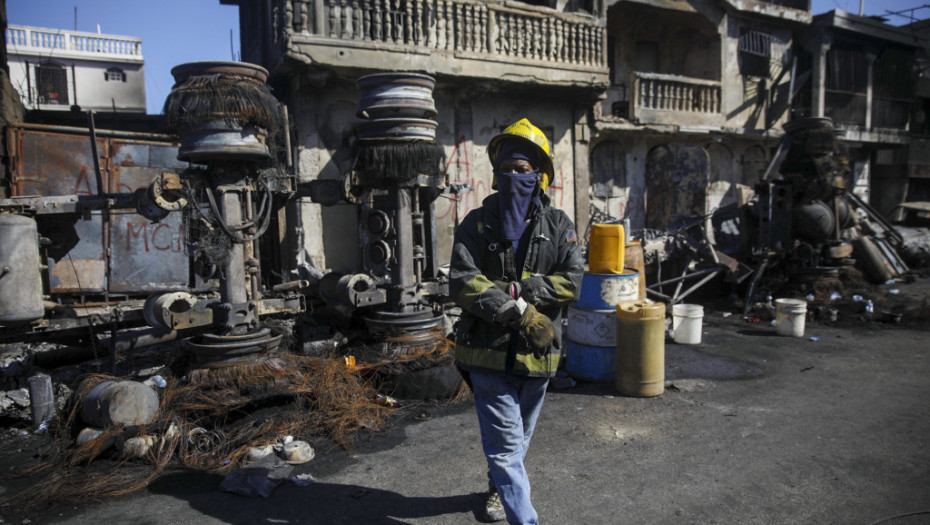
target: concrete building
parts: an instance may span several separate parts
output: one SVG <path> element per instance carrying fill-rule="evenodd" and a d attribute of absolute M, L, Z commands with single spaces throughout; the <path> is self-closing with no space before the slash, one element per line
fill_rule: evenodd
<path fill-rule="evenodd" d="M 797 33 L 812 21 L 808 1 L 670 1 L 648 2 L 621 0 L 612 2 L 607 13 L 611 85 L 593 112 L 595 133 L 591 145 L 591 206 L 608 217 L 629 219 L 633 228 L 667 229 L 708 214 L 722 206 L 743 201 L 768 164 L 782 132 L 781 125 L 788 120 L 797 60 L 792 49 Z"/>
<path fill-rule="evenodd" d="M 471 2 L 446 0 L 220 0 L 240 7 L 242 59 L 270 68 L 277 94 L 285 100 L 295 127 L 296 170 L 302 183 L 318 178 L 338 178 L 352 169 L 350 153 L 358 94 L 353 81 L 364 74 L 388 71 L 424 72 L 437 78 L 438 138 L 447 148 L 450 183 L 466 183 L 472 191 L 436 201 L 440 254 L 447 256 L 455 223 L 492 191 L 485 145 L 503 126 L 525 116 L 544 129 L 553 143 L 556 177 L 549 196 L 573 217 L 580 234 L 586 231 L 590 219 L 629 219 L 633 229 L 670 229 L 703 216 L 709 227 L 714 210 L 745 202 L 770 164 L 784 132 L 782 126 L 792 118 L 818 116 L 835 118 L 854 154 L 858 174 L 870 170 L 883 179 L 907 178 L 910 108 L 908 69 L 923 41 L 889 25 L 836 12 L 812 18 L 809 0 L 590 0 L 586 2 Z M 300 202 L 296 211 L 302 237 L 297 250 L 326 268 L 349 270 L 358 257 L 354 210 Z M 888 66 L 868 74 L 856 115 L 839 110 L 844 89 L 826 81 L 844 50 L 860 40 L 875 50 L 891 49 L 886 58 L 867 63 Z M 877 194 L 878 201 L 903 200 L 905 194 L 888 186 Z M 851 18 L 861 19 L 861 26 L 844 26 Z"/>
<path fill-rule="evenodd" d="M 101 112 L 146 113 L 144 66 L 141 38 L 13 25 L 9 25 L 5 33 L 11 81 L 28 110 L 69 110 L 73 107 Z"/>
<path fill-rule="evenodd" d="M 801 61 L 810 72 L 796 106 L 798 116 L 828 117 L 833 120 L 848 148 L 858 193 L 867 199 L 874 208 L 889 217 L 895 215 L 899 204 L 908 199 L 909 185 L 921 186 L 928 173 L 926 109 L 923 102 L 925 95 L 918 90 L 921 74 L 918 61 L 925 53 L 930 41 L 917 27 L 895 27 L 873 18 L 854 15 L 839 9 L 815 17 L 809 30 L 801 41 Z M 930 194 L 924 188 L 920 200 L 930 200 Z"/>
<path fill-rule="evenodd" d="M 578 217 L 577 197 L 576 184 L 588 177 L 589 110 L 608 86 L 606 7 L 601 0 L 561 2 L 547 6 L 521 2 L 477 2 L 458 0 L 220 0 L 240 7 L 242 60 L 263 65 L 271 71 L 276 94 L 286 102 L 295 132 L 293 143 L 299 183 L 340 177 L 352 168 L 351 150 L 359 95 L 353 82 L 362 75 L 390 71 L 425 72 L 438 80 L 433 95 L 438 111 L 437 140 L 444 145 L 449 163 L 449 183 L 467 184 L 470 190 L 453 198 L 441 197 L 436 202 L 438 253 L 447 262 L 454 225 L 491 192 L 491 169 L 486 152 L 487 141 L 505 127 L 525 116 L 545 131 L 553 145 L 555 177 L 549 191 L 552 200 L 572 217 Z M 359 259 L 355 206 L 322 207 L 303 198 L 296 207 L 300 257 L 336 271 L 354 271 Z"/>

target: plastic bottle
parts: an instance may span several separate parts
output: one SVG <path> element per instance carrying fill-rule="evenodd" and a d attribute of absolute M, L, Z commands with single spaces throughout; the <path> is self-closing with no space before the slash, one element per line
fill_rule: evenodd
<path fill-rule="evenodd" d="M 393 397 L 378 393 L 375 397 L 373 401 L 377 404 L 388 407 L 393 407 L 397 406 L 397 400 Z"/>

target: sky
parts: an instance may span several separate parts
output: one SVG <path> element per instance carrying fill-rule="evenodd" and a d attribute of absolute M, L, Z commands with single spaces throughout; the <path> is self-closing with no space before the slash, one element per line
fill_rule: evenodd
<path fill-rule="evenodd" d="M 231 60 L 240 56 L 238 6 L 220 5 L 219 0 L 6 0 L 8 23 L 49 28 L 95 32 L 107 34 L 142 38 L 142 45 L 145 64 L 147 113 L 159 114 L 173 84 L 170 69 L 182 63 L 205 60 Z M 885 15 L 930 4 L 930 0 L 863 0 L 865 15 Z M 860 0 L 812 0 L 812 11 L 815 15 L 835 9 L 841 9 L 859 15 Z M 919 19 L 930 19 L 930 8 L 921 8 L 912 13 Z M 899 16 L 888 16 L 888 23 L 895 25 L 907 24 L 909 19 Z"/>
<path fill-rule="evenodd" d="M 926 0 L 863 0 L 862 4 L 864 8 L 863 13 L 866 16 L 878 15 L 883 16 L 889 13 L 895 13 L 916 8 L 920 8 L 915 11 L 906 13 L 902 16 L 887 16 L 887 23 L 898 26 L 906 24 L 911 21 L 905 17 L 912 14 L 919 20 L 930 18 L 930 8 L 921 8 L 921 6 L 930 5 L 930 1 Z M 814 15 L 838 9 L 858 15 L 860 10 L 860 0 L 812 0 L 812 11 Z"/>
<path fill-rule="evenodd" d="M 219 0 L 6 0 L 8 23 L 47 28 L 95 32 L 106 34 L 141 38 L 144 58 L 147 114 L 160 114 L 165 101 L 174 83 L 170 71 L 174 66 L 188 62 L 208 60 L 231 60 L 240 56 L 238 6 L 220 5 Z M 230 30 L 234 34 L 231 47 Z"/>

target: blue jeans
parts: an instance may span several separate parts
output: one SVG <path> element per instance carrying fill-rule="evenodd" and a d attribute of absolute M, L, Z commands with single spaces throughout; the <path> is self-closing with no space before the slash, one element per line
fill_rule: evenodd
<path fill-rule="evenodd" d="M 523 463 L 543 401 L 549 378 L 533 378 L 504 375 L 494 375 L 471 372 L 471 378 L 484 451 L 487 461 L 490 482 L 498 489 L 509 524 L 533 525 L 538 524 L 538 516 L 531 502 L 529 480 Z"/>

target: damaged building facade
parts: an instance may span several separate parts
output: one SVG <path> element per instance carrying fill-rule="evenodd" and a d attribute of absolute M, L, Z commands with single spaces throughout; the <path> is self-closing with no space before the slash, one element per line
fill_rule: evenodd
<path fill-rule="evenodd" d="M 362 75 L 385 71 L 415 71 L 436 77 L 437 139 L 446 149 L 449 184 L 456 190 L 435 202 L 439 257 L 448 253 L 455 223 L 490 193 L 490 170 L 485 148 L 490 137 L 512 122 L 527 116 L 550 136 L 557 169 L 549 197 L 572 216 L 582 233 L 592 218 L 629 219 L 632 229 L 670 229 L 685 218 L 706 217 L 723 206 L 745 204 L 772 163 L 787 122 L 800 117 L 833 117 L 851 147 L 858 184 L 867 186 L 869 176 L 884 181 L 875 200 L 904 201 L 905 193 L 884 182 L 907 178 L 913 75 L 917 49 L 926 41 L 881 22 L 836 11 L 814 18 L 808 1 L 627 1 L 536 5 L 520 2 L 425 2 L 229 1 L 223 3 L 239 5 L 244 60 L 267 66 L 277 95 L 286 101 L 293 123 L 293 162 L 300 181 L 343 178 L 351 169 L 358 94 L 354 81 Z M 293 211 L 300 235 L 294 247 L 297 263 L 351 272 L 359 265 L 357 228 L 329 228 L 357 224 L 355 209 L 343 206 L 322 207 L 303 196 Z M 844 86 L 843 65 L 842 39 L 873 42 L 873 48 L 890 50 L 860 62 L 870 67 L 851 74 L 860 85 Z M 856 21 L 859 26 L 847 27 L 836 20 Z M 842 101 L 852 96 L 857 109 Z"/>
<path fill-rule="evenodd" d="M 836 11 L 812 18 L 808 0 L 590 0 L 547 2 L 444 0 L 220 0 L 239 9 L 244 67 L 217 65 L 223 74 L 260 78 L 284 109 L 271 157 L 279 162 L 271 176 L 258 166 L 225 185 L 178 159 L 178 135 L 84 128 L 86 119 L 70 127 L 8 126 L 4 137 L 11 161 L 3 188 L 4 210 L 37 217 L 44 261 L 39 323 L 10 331 L 36 341 L 49 329 L 94 336 L 75 340 L 83 345 L 103 333 L 103 347 L 113 353 L 137 348 L 138 338 L 121 342 L 119 330 L 144 324 L 197 330 L 215 324 L 220 338 L 239 336 L 231 328 L 255 329 L 261 316 L 293 316 L 326 303 L 335 310 L 374 307 L 379 316 L 365 318 L 370 326 L 408 322 L 433 328 L 437 318 L 406 314 L 444 302 L 441 265 L 448 261 L 455 226 L 492 191 L 487 142 L 508 125 L 527 117 L 550 138 L 555 165 L 548 196 L 573 219 L 580 235 L 594 222 L 628 220 L 632 231 L 670 231 L 687 224 L 701 224 L 720 251 L 725 245 L 714 216 L 751 201 L 759 183 L 775 180 L 787 150 L 785 130 L 795 121 L 830 118 L 853 166 L 842 174 L 844 191 L 858 185 L 883 214 L 891 214 L 901 201 L 920 196 L 926 105 L 913 97 L 926 42 L 919 32 Z M 239 218 L 247 225 L 265 224 L 263 239 L 244 249 L 234 271 L 210 272 L 211 263 L 194 257 L 190 216 L 177 213 L 184 205 L 164 198 L 185 185 L 235 187 L 255 215 Z M 394 133 L 391 127 L 378 129 L 366 105 L 366 87 L 392 87 L 396 79 L 399 91 L 412 90 L 414 117 L 396 126 L 405 133 L 420 134 L 441 147 L 441 170 L 422 170 L 409 180 L 364 179 L 375 157 L 360 165 L 367 133 Z M 217 304 L 247 309 L 243 324 L 218 312 Z M 241 276 L 232 287 L 214 280 L 231 272 Z M 143 214 L 145 195 L 163 207 Z M 433 161 L 437 152 L 413 148 Z M 212 156 L 193 160 L 209 166 Z"/>
<path fill-rule="evenodd" d="M 222 2 L 239 5 L 243 60 L 263 64 L 270 70 L 277 95 L 286 101 L 294 127 L 294 162 L 300 185 L 316 179 L 339 179 L 352 169 L 354 128 L 361 121 L 356 115 L 359 95 L 354 82 L 363 75 L 388 71 L 424 72 L 436 78 L 436 140 L 444 146 L 451 193 L 442 196 L 434 203 L 439 257 L 447 262 L 456 223 L 491 193 L 491 169 L 485 149 L 489 139 L 524 116 L 544 129 L 553 145 L 555 177 L 548 192 L 554 203 L 575 217 L 578 180 L 584 180 L 589 169 L 585 145 L 590 138 L 589 110 L 608 84 L 605 5 L 599 1 L 568 3 L 557 8 L 520 2 L 400 1 L 342 2 L 293 0 L 252 2 L 247 0 Z M 338 271 L 355 271 L 360 264 L 356 212 L 353 206 L 322 207 L 305 197 L 297 200 L 298 258 L 301 265 L 313 264 Z"/>

